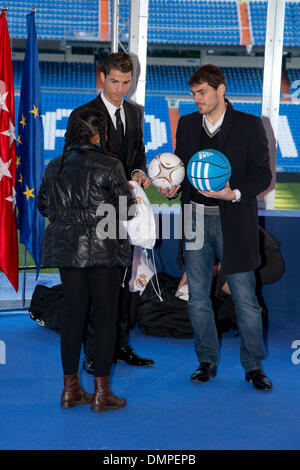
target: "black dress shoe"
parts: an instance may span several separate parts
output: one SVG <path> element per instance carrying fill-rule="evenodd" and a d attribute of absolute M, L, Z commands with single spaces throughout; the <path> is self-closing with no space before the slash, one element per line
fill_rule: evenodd
<path fill-rule="evenodd" d="M 115 358 L 117 362 L 125 362 L 130 365 L 137 366 L 149 366 L 154 364 L 154 360 L 139 357 L 135 352 L 129 345 L 126 345 L 119 348 L 116 353 Z"/>
<path fill-rule="evenodd" d="M 94 375 L 95 371 L 95 363 L 93 359 L 87 356 L 86 356 L 83 361 L 83 370 L 84 368 L 87 372 L 88 373 Z"/>
<path fill-rule="evenodd" d="M 271 391 L 272 389 L 272 383 L 270 380 L 264 373 L 261 369 L 256 369 L 258 370 L 253 370 L 246 373 L 245 378 L 246 381 L 253 383 L 253 385 L 256 389 L 261 390 Z"/>
<path fill-rule="evenodd" d="M 198 368 L 191 376 L 191 380 L 197 382 L 206 382 L 210 380 L 210 378 L 215 377 L 217 372 L 217 366 L 211 363 L 207 362 L 201 362 L 199 367 Z"/>

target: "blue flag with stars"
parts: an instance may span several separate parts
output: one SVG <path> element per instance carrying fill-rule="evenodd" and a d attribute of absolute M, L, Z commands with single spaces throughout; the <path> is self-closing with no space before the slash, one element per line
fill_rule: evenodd
<path fill-rule="evenodd" d="M 26 248 L 31 255 L 35 262 L 38 276 L 41 264 L 42 245 L 45 226 L 45 219 L 40 214 L 37 209 L 36 199 L 41 182 L 44 170 L 44 143 L 43 126 L 41 112 L 40 73 L 38 59 L 38 52 L 37 39 L 35 25 L 35 15 L 33 11 L 27 15 L 26 14 L 28 35 L 25 54 L 23 65 L 23 71 L 21 87 L 18 123 L 17 156 L 16 160 L 17 170 L 17 201 L 18 215 L 17 220 L 20 233 L 20 241 Z"/>

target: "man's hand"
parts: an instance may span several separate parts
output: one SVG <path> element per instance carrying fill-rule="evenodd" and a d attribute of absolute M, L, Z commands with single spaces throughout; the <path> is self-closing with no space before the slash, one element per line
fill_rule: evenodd
<path fill-rule="evenodd" d="M 150 186 L 151 182 L 150 178 L 143 174 L 138 171 L 135 171 L 132 176 L 132 180 L 135 181 L 141 186 L 141 185 L 146 189 Z"/>
<path fill-rule="evenodd" d="M 207 197 L 224 200 L 227 201 L 232 201 L 236 199 L 236 194 L 230 187 L 229 182 L 227 182 L 225 187 L 222 190 L 218 191 L 210 191 L 212 192 L 206 191 L 198 191 L 198 192 L 206 197 Z"/>
<path fill-rule="evenodd" d="M 164 189 L 160 187 L 157 187 L 157 191 L 162 195 L 168 198 L 173 198 L 176 194 L 181 186 L 182 185 L 177 185 L 170 189 L 166 188 Z"/>

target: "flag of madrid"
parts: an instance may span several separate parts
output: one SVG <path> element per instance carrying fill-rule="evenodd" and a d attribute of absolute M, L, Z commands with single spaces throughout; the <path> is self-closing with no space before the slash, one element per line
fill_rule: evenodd
<path fill-rule="evenodd" d="M 16 146 L 14 112 L 14 91 L 12 62 L 9 35 L 5 11 L 2 11 L 0 18 L 0 269 L 4 272 L 16 291 L 18 291 L 18 248 L 16 218 Z"/>

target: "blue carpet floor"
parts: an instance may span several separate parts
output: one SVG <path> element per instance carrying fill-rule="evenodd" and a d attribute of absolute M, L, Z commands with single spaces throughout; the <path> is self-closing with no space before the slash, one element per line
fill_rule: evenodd
<path fill-rule="evenodd" d="M 112 388 L 115 393 L 127 398 L 128 405 L 120 410 L 111 410 L 104 413 L 91 413 L 89 405 L 64 410 L 60 408 L 59 400 L 62 388 L 62 377 L 59 348 L 59 334 L 41 327 L 26 314 L 15 314 L 8 312 L 0 315 L 0 432 L 0 450 L 165 450 L 255 450 L 284 450 L 300 449 L 300 403 L 299 399 L 300 381 L 300 364 L 293 364 L 291 359 L 294 351 L 291 347 L 293 342 L 300 339 L 300 323 L 270 323 L 268 335 L 268 357 L 264 365 L 265 371 L 273 381 L 274 390 L 270 392 L 261 392 L 254 389 L 252 385 L 245 382 L 243 372 L 239 362 L 239 339 L 230 332 L 223 337 L 221 348 L 221 358 L 217 377 L 205 384 L 190 383 L 190 374 L 197 366 L 192 339 L 159 338 L 143 335 L 137 326 L 131 333 L 131 343 L 139 354 L 155 359 L 155 366 L 147 368 L 138 368 L 123 364 L 113 365 L 112 378 Z M 82 370 L 80 375 L 86 390 L 93 391 L 93 378 Z"/>

